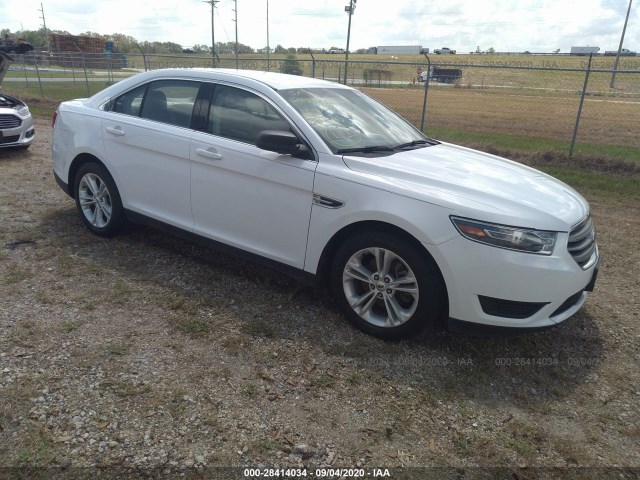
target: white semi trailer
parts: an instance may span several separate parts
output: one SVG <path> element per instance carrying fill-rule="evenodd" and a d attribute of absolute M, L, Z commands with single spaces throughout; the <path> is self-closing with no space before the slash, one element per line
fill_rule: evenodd
<path fill-rule="evenodd" d="M 419 45 L 410 45 L 408 46 L 377 46 L 376 48 L 377 54 L 400 55 L 408 55 L 423 54 L 423 47 Z M 427 49 L 425 53 L 428 53 L 428 49 Z"/>
<path fill-rule="evenodd" d="M 583 46 L 572 46 L 569 54 L 574 55 L 581 56 L 585 56 L 589 55 L 593 53 L 594 55 L 598 53 L 600 49 L 600 47 Z"/>

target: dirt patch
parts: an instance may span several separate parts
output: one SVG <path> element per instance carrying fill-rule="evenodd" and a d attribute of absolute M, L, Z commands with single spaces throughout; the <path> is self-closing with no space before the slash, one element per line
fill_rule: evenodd
<path fill-rule="evenodd" d="M 36 118 L 37 140 L 28 152 L 0 152 L 0 457 L 4 467 L 119 467 L 131 474 L 160 468 L 186 472 L 217 466 L 342 467 L 438 466 L 471 469 L 480 466 L 504 467 L 509 477 L 535 478 L 539 467 L 598 467 L 602 470 L 582 470 L 583 478 L 602 478 L 608 467 L 640 467 L 640 393 L 638 364 L 640 264 L 637 242 L 640 233 L 636 206 L 590 197 L 603 259 L 597 288 L 578 315 L 552 331 L 511 339 L 478 339 L 435 330 L 401 343 L 388 343 L 366 336 L 350 327 L 323 292 L 309 289 L 278 273 L 149 229 L 134 226 L 110 241 L 91 235 L 82 225 L 72 201 L 55 185 L 49 159 L 50 119 Z"/>

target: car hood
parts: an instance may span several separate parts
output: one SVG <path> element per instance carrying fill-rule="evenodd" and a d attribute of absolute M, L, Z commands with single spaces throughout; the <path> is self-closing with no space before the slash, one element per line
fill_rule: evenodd
<path fill-rule="evenodd" d="M 463 147 L 443 143 L 437 145 L 374 158 L 347 156 L 342 158 L 349 169 L 375 178 L 397 192 L 452 209 L 452 214 L 471 217 L 481 220 L 496 221 L 482 217 L 490 213 L 492 219 L 498 219 L 508 225 L 563 231 L 567 231 L 585 217 L 589 212 L 588 202 L 569 186 L 550 176 L 527 166 L 499 157 Z"/>
<path fill-rule="evenodd" d="M 1 51 L 0 52 L 0 84 L 1 84 L 7 71 L 9 67 L 13 61 L 12 57 Z"/>

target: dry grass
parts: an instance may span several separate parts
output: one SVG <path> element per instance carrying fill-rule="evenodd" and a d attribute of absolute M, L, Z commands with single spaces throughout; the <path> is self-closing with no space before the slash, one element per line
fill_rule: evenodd
<path fill-rule="evenodd" d="M 577 94 L 570 96 L 539 96 L 478 89 L 436 88 L 429 90 L 427 110 L 426 127 L 427 134 L 430 128 L 443 129 L 453 129 L 466 132 L 521 136 L 570 141 L 574 126 L 580 98 Z M 640 148 L 640 139 L 635 128 L 640 122 L 640 100 L 586 99 L 580 126 L 580 138 L 593 144 L 622 145 Z M 420 125 L 424 92 L 410 89 L 363 88 L 365 92 L 395 110 L 414 124 Z"/>
<path fill-rule="evenodd" d="M 604 261 L 596 290 L 578 316 L 553 331 L 511 339 L 463 337 L 438 330 L 392 345 L 354 331 L 321 291 L 309 290 L 275 272 L 149 229 L 133 227 L 108 242 L 89 234 L 79 221 L 72 202 L 59 191 L 50 173 L 47 120 L 37 119 L 39 137 L 30 151 L 8 154 L 0 160 L 0 210 L 0 277 L 11 281 L 0 283 L 0 384 L 0 457 L 7 466 L 48 466 L 70 461 L 76 466 L 133 464 L 142 468 L 178 465 L 200 453 L 220 466 L 299 465 L 284 452 L 304 443 L 309 449 L 307 464 L 352 467 L 364 460 L 365 467 L 406 465 L 469 468 L 480 465 L 505 466 L 509 477 L 536 476 L 535 466 L 639 466 L 637 339 L 639 335 L 637 281 L 639 275 L 637 203 L 594 193 L 589 197 Z M 523 358 L 554 360 L 550 365 L 499 366 L 496 360 Z M 106 436 L 122 445 L 99 453 L 97 447 Z M 38 241 L 11 249 L 4 245 L 18 239 Z M 77 416 L 90 419 L 78 430 L 70 420 Z M 563 159 L 549 156 L 546 161 L 561 163 Z"/>

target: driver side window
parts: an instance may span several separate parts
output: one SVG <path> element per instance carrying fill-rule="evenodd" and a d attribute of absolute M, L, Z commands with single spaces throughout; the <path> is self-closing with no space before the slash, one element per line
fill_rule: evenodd
<path fill-rule="evenodd" d="M 290 131 L 290 125 L 276 110 L 273 106 L 260 97 L 250 92 L 237 88 L 220 85 L 215 87 L 209 113 L 208 132 L 220 136 L 234 140 L 255 145 L 260 132 L 266 130 L 279 130 Z"/>

